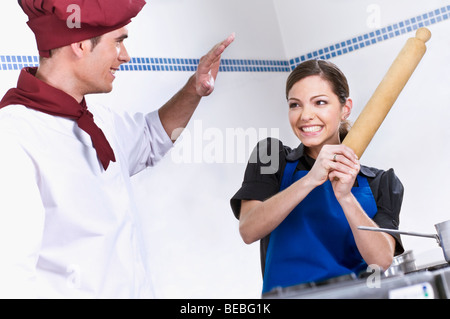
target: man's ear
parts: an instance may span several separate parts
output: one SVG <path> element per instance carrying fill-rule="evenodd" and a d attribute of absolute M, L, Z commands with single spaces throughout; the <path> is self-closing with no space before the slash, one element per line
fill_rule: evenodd
<path fill-rule="evenodd" d="M 91 41 L 87 40 L 84 40 L 86 41 L 75 42 L 77 43 L 72 43 L 70 46 L 72 50 L 72 51 L 77 57 L 82 58 L 86 53 L 90 51 L 89 43 L 87 43 Z"/>

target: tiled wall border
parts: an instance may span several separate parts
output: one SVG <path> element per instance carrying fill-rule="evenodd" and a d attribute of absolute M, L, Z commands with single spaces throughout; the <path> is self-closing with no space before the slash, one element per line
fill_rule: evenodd
<path fill-rule="evenodd" d="M 289 65 L 291 69 L 294 69 L 297 65 L 306 60 L 313 59 L 328 59 L 350 53 L 363 48 L 416 30 L 421 27 L 426 27 L 449 19 L 450 15 L 450 5 L 448 6 L 442 7 L 415 17 L 401 21 L 373 31 L 352 38 L 345 41 L 338 42 L 334 44 L 289 60 Z"/>
<path fill-rule="evenodd" d="M 450 19 L 450 5 L 419 15 L 387 26 L 325 47 L 288 60 L 267 60 L 245 59 L 223 59 L 220 68 L 220 72 L 289 72 L 302 62 L 311 59 L 328 59 L 347 54 L 375 44 L 416 30 L 421 27 L 425 27 Z M 195 71 L 198 63 L 200 59 L 170 58 L 138 57 L 133 57 L 130 62 L 121 66 L 120 71 L 152 71 L 156 72 L 161 71 L 165 72 L 176 71 Z M 0 71 L 19 70 L 27 66 L 38 66 L 38 56 L 8 55 L 0 55 Z"/>
<path fill-rule="evenodd" d="M 31 56 L 9 55 L 0 55 L 0 70 L 2 71 L 15 70 L 19 70 L 27 66 L 38 66 L 38 56 Z"/>
<path fill-rule="evenodd" d="M 121 70 L 128 71 L 195 71 L 200 59 L 161 58 L 142 58 L 132 58 L 130 62 L 121 66 Z M 289 72 L 289 62 L 280 60 L 256 60 L 234 59 L 222 59 L 220 69 L 223 72 Z"/>

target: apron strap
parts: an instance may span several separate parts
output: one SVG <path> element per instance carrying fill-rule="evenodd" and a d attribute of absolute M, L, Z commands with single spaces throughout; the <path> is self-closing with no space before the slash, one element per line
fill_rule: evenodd
<path fill-rule="evenodd" d="M 364 177 L 359 174 L 357 176 L 358 186 L 361 187 L 369 187 L 369 184 L 367 178 Z"/>
<path fill-rule="evenodd" d="M 299 160 L 298 160 L 294 162 L 287 161 L 286 164 L 286 166 L 284 171 L 280 188 L 280 192 L 281 191 L 287 188 L 292 184 L 292 180 L 296 167 L 298 166 Z"/>

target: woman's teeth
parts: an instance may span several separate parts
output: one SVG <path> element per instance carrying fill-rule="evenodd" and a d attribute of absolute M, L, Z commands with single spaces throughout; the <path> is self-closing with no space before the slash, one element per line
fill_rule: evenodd
<path fill-rule="evenodd" d="M 302 127 L 302 131 L 310 133 L 311 132 L 315 132 L 320 131 L 321 127 L 322 126 L 309 126 L 307 127 Z"/>

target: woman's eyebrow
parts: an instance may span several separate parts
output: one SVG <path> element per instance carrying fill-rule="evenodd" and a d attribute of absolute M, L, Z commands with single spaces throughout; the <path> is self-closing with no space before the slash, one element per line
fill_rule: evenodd
<path fill-rule="evenodd" d="M 328 95 L 326 94 L 320 94 L 313 96 L 309 99 L 311 100 L 322 97 L 328 97 Z M 291 100 L 302 101 L 298 98 L 294 97 L 290 97 L 289 96 L 288 101 Z"/>
<path fill-rule="evenodd" d="M 328 95 L 324 94 L 321 94 L 311 97 L 311 100 L 316 98 L 323 97 L 328 97 Z"/>

